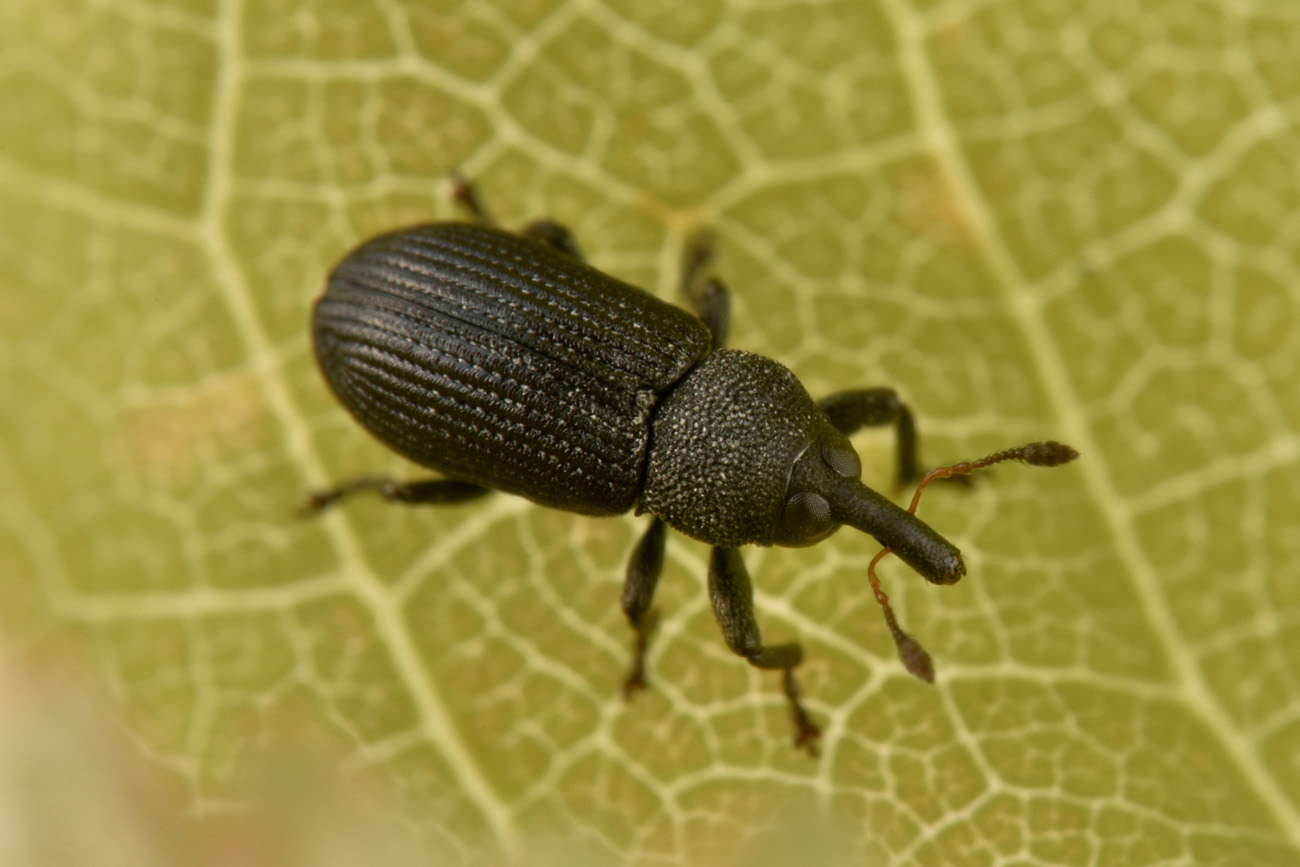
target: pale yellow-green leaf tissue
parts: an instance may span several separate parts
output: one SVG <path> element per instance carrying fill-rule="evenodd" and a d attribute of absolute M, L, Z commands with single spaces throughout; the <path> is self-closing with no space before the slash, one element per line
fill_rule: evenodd
<path fill-rule="evenodd" d="M 1281 865 L 1300 863 L 1300 12 L 1293 4 L 1107 0 L 724 2 L 601 0 L 161 0 L 132 3 L 7 0 L 0 10 L 0 863 L 211 864 L 236 851 L 272 864 Z M 332 400 L 314 366 L 306 320 L 329 266 L 360 238 L 405 223 L 454 216 L 447 177 L 457 167 L 474 179 L 491 214 L 512 227 L 545 214 L 570 226 L 594 264 L 671 299 L 685 239 L 706 226 L 717 235 L 717 270 L 734 292 L 732 345 L 782 359 L 816 395 L 854 386 L 894 385 L 915 409 L 930 465 L 1042 438 L 1070 442 L 1083 458 L 1056 471 L 1003 465 L 968 489 L 937 486 L 920 513 L 964 550 L 970 574 L 954 587 L 931 587 L 894 560 L 881 571 L 900 618 L 934 655 L 938 683 L 927 687 L 903 671 L 865 579 L 875 543 L 849 530 L 812 549 L 747 551 L 764 638 L 804 642 L 803 693 L 826 734 L 819 760 L 794 750 L 779 684 L 726 650 L 705 595 L 706 549 L 679 536 L 670 540 L 647 695 L 619 700 L 631 639 L 618 604 L 623 569 L 644 519 L 587 520 L 500 496 L 450 509 L 405 509 L 360 498 L 311 522 L 293 518 L 304 490 L 363 473 L 418 474 L 365 435 Z M 855 436 L 869 483 L 890 491 L 892 437 L 878 430 Z"/>

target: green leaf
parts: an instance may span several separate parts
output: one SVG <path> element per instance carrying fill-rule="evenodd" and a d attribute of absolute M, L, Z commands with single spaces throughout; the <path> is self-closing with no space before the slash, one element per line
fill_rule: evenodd
<path fill-rule="evenodd" d="M 92 789 L 92 779 L 126 794 L 92 799 L 101 811 L 141 799 L 113 823 L 136 828 L 160 864 L 171 845 L 222 850 L 227 819 L 160 830 L 143 817 L 182 806 L 246 823 L 234 836 L 291 863 L 1291 864 L 1300 858 L 1300 21 L 1288 3 L 460 1 L 119 4 L 10 0 L 0 8 L 0 612 L 9 673 L 0 672 L 0 703 L 32 724 L 0 721 L 14 757 L 39 755 L 28 738 L 111 744 L 46 783 L 64 798 Z M 504 223 L 548 215 L 570 225 L 597 266 L 672 297 L 677 257 L 703 226 L 718 235 L 718 269 L 734 290 L 733 344 L 788 363 L 814 394 L 871 383 L 896 385 L 916 411 L 930 464 L 973 457 L 1033 439 L 1059 439 L 1079 448 L 1080 462 L 1060 470 L 1000 466 L 971 490 L 933 490 L 921 506 L 967 556 L 969 577 L 953 587 L 934 587 L 887 560 L 883 579 L 904 625 L 933 655 L 934 687 L 912 680 L 899 663 L 865 577 L 871 541 L 847 531 L 812 549 L 746 552 L 765 637 L 801 641 L 806 702 L 825 728 L 823 756 L 797 753 L 776 678 L 729 654 L 712 619 L 703 584 L 707 551 L 676 537 L 658 598 L 651 692 L 624 706 L 617 696 L 631 640 L 618 606 L 622 569 L 644 521 L 556 514 L 507 497 L 446 509 L 403 509 L 360 498 L 314 522 L 292 514 L 304 490 L 361 473 L 417 474 L 367 437 L 331 400 L 313 365 L 307 311 L 331 262 L 379 229 L 450 216 L 448 171 L 460 167 Z M 891 438 L 879 431 L 856 437 L 869 481 L 888 490 Z M 89 733 L 67 719 L 61 695 L 87 698 Z"/>

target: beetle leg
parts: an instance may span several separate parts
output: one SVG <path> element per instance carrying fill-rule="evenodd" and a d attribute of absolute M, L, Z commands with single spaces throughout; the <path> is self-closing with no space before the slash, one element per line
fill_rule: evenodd
<path fill-rule="evenodd" d="M 578 245 L 571 232 L 564 226 L 554 221 L 547 219 L 539 219 L 530 223 L 521 230 L 520 234 L 527 238 L 541 242 L 571 256 L 583 262 L 584 258 Z"/>
<path fill-rule="evenodd" d="M 485 225 L 493 225 L 494 221 L 484 207 L 476 191 L 474 184 L 463 174 L 458 170 L 452 170 L 451 175 L 453 200 L 469 212 L 475 222 Z"/>
<path fill-rule="evenodd" d="M 865 426 L 894 425 L 898 444 L 898 471 L 897 482 L 900 487 L 921 477 L 917 462 L 917 434 L 913 416 L 907 405 L 900 401 L 894 389 L 885 387 L 846 390 L 831 394 L 817 401 L 818 408 L 825 412 L 834 427 L 847 437 Z"/>
<path fill-rule="evenodd" d="M 628 564 L 621 602 L 623 610 L 635 634 L 633 661 L 623 685 L 623 697 L 628 700 L 639 690 L 647 688 L 645 673 L 645 659 L 651 634 L 657 622 L 656 612 L 650 608 L 663 564 L 666 534 L 666 524 L 656 516 L 638 543 Z"/>
<path fill-rule="evenodd" d="M 520 235 L 548 245 L 580 260 L 585 259 L 571 232 L 563 225 L 547 219 L 539 219 L 530 223 L 521 230 Z M 467 177 L 458 171 L 453 171 L 451 176 L 452 184 L 452 198 L 472 216 L 475 222 L 490 226 L 495 223 L 482 203 L 475 186 Z"/>
<path fill-rule="evenodd" d="M 725 344 L 730 318 L 730 294 L 723 282 L 715 277 L 700 280 L 713 258 L 713 238 L 708 232 L 702 232 L 691 239 L 685 252 L 681 273 L 681 287 L 684 294 L 690 299 L 699 317 L 708 328 L 712 336 L 714 349 L 721 347 Z"/>
<path fill-rule="evenodd" d="M 708 578 L 709 592 L 715 615 L 729 648 L 758 668 L 782 670 L 783 674 L 783 689 L 788 701 L 795 732 L 794 746 L 806 748 L 811 755 L 816 756 L 820 729 L 811 719 L 800 699 L 800 690 L 793 670 L 802 662 L 803 650 L 798 643 L 763 645 L 753 609 L 752 584 L 740 553 L 736 548 L 713 547 Z"/>
<path fill-rule="evenodd" d="M 713 346 L 717 348 L 725 345 L 730 317 L 730 295 L 725 285 L 718 278 L 708 278 L 697 291 L 695 299 L 697 314 L 709 329 L 713 339 Z"/>
<path fill-rule="evenodd" d="M 454 504 L 468 501 L 488 493 L 490 489 L 471 483 L 448 479 L 438 479 L 415 482 L 400 482 L 388 477 L 358 477 L 336 487 L 308 492 L 298 513 L 301 517 L 319 513 L 341 499 L 363 491 L 372 491 L 385 500 L 415 505 L 432 504 Z"/>
<path fill-rule="evenodd" d="M 691 237 L 684 252 L 680 276 L 681 284 L 689 293 L 701 276 L 711 264 L 714 257 L 715 244 L 713 234 L 706 230 L 702 230 Z"/>

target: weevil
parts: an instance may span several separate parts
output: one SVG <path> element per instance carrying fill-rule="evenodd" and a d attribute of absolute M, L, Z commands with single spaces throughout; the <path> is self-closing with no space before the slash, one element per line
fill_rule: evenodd
<path fill-rule="evenodd" d="M 952 584 L 966 573 L 960 550 L 914 514 L 866 486 L 849 435 L 866 426 L 893 426 L 897 440 L 897 480 L 900 486 L 920 479 L 914 416 L 892 388 L 857 388 L 813 400 L 791 371 L 773 359 L 723 346 L 730 314 L 729 290 L 707 272 L 713 245 L 704 238 L 688 246 L 680 282 L 696 313 L 677 307 L 587 265 L 570 231 L 551 220 L 534 221 L 516 234 L 493 226 L 469 183 L 457 180 L 455 197 L 472 213 L 473 221 L 423 224 L 391 231 L 360 244 L 335 266 L 312 312 L 315 356 L 330 388 L 355 420 L 393 451 L 441 475 L 422 482 L 366 477 L 310 494 L 303 511 L 316 512 L 350 494 L 369 490 L 390 501 L 412 504 L 461 503 L 495 490 L 587 516 L 650 513 L 650 523 L 634 549 L 624 580 L 622 608 L 634 634 L 633 659 L 623 685 L 625 698 L 646 687 L 645 661 L 654 619 L 652 603 L 664 556 L 666 526 L 712 546 L 707 583 L 714 613 L 729 648 L 756 667 L 780 672 L 797 744 L 815 755 L 820 730 L 803 705 L 794 671 L 804 657 L 800 643 L 764 644 L 754 611 L 751 581 L 738 549 L 745 545 L 807 546 L 822 541 L 846 523 L 872 536 L 890 550 L 931 583 Z M 958 475 L 1005 459 L 1052 467 L 1078 456 L 1069 446 L 1043 441 L 934 471 L 917 487 L 916 500 L 930 478 Z M 906 669 L 932 682 L 933 662 L 918 642 L 899 627 L 871 563 L 868 576 Z"/>

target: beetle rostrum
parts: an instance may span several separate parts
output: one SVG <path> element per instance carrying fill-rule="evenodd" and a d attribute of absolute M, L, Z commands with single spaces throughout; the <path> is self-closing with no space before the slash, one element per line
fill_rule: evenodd
<path fill-rule="evenodd" d="M 662 566 L 667 525 L 712 546 L 707 587 L 727 645 L 757 668 L 780 670 L 797 743 L 815 755 L 820 731 L 803 705 L 794 672 L 804 656 L 800 644 L 764 644 L 754 612 L 750 579 L 737 549 L 748 544 L 800 547 L 815 544 L 846 523 L 874 537 L 930 582 L 950 585 L 966 573 L 959 550 L 913 513 L 862 484 L 860 460 L 846 437 L 863 426 L 894 426 L 898 441 L 898 483 L 920 479 L 913 416 L 891 388 L 852 389 L 815 401 L 787 368 L 770 358 L 721 346 L 729 316 L 729 293 L 718 279 L 704 277 L 712 245 L 701 238 L 687 252 L 681 280 L 697 316 L 587 266 L 569 232 L 555 222 L 537 221 L 516 234 L 492 227 L 468 184 L 461 181 L 455 193 L 476 221 L 425 224 L 393 231 L 361 244 L 338 262 L 313 310 L 312 334 L 317 361 L 333 393 L 358 422 L 391 449 L 442 476 L 412 483 L 368 476 L 310 495 L 303 511 L 316 512 L 352 493 L 369 490 L 391 501 L 418 504 L 459 503 L 497 489 L 545 505 L 598 517 L 636 510 L 653 516 L 627 568 L 621 604 L 635 635 L 633 662 L 623 685 L 626 697 L 646 686 L 645 659 L 654 620 L 652 601 Z M 1052 467 L 1078 456 L 1070 447 L 1046 441 L 934 471 L 923 480 L 955 476 L 1007 459 Z M 871 562 L 868 575 L 907 670 L 926 681 L 933 678 L 932 661 L 918 642 L 899 627 Z"/>

